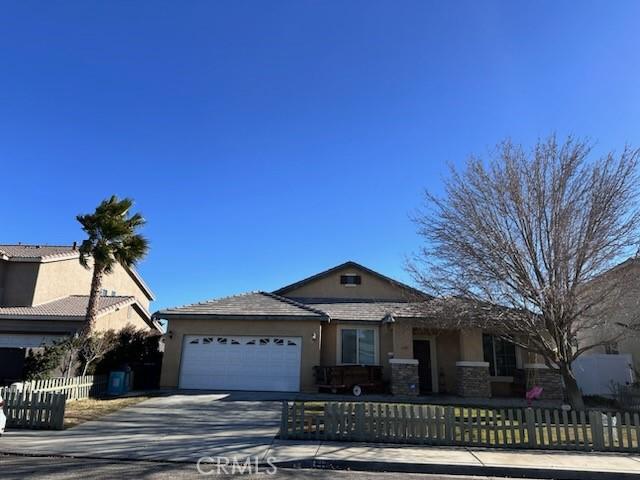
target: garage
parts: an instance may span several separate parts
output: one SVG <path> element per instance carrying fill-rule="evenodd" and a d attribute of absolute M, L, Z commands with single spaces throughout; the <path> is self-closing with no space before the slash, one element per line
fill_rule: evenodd
<path fill-rule="evenodd" d="M 302 337 L 265 336 L 185 335 L 183 340 L 179 379 L 179 388 L 186 389 L 269 391 L 300 391 L 300 376 L 302 344 Z"/>

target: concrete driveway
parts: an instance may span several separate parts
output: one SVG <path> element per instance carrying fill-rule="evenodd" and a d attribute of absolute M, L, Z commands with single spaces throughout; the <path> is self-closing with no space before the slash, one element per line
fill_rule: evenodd
<path fill-rule="evenodd" d="M 115 459 L 181 461 L 194 461 L 203 456 L 258 456 L 261 460 L 270 447 L 279 428 L 281 404 L 271 394 L 238 395 L 190 393 L 181 393 L 154 398 L 64 431 L 8 430 L 0 440 L 0 452 L 27 454 L 38 454 L 65 455 Z"/>

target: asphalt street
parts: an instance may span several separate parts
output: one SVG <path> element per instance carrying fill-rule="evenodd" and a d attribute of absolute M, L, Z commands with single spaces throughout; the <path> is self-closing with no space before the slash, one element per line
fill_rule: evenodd
<path fill-rule="evenodd" d="M 140 461 L 117 461 L 100 459 L 16 456 L 12 455 L 0 455 L 0 476 L 1 480 L 16 479 L 49 479 L 54 480 L 81 479 L 148 479 L 152 480 L 171 479 L 197 479 L 213 478 L 217 479 L 270 480 L 300 479 L 321 480 L 383 480 L 387 479 L 428 480 L 488 480 L 489 477 L 472 477 L 391 473 L 377 473 L 346 471 L 295 469 L 279 469 L 274 472 L 268 466 L 257 473 L 249 474 L 247 469 L 244 474 L 240 473 L 232 474 L 216 473 L 214 468 L 209 468 L 208 471 L 214 470 L 212 476 L 199 473 L 195 463 L 184 464 Z"/>

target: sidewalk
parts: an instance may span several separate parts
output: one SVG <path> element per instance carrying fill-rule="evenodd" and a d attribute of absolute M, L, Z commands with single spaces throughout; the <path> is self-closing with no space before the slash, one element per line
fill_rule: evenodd
<path fill-rule="evenodd" d="M 581 479 L 640 478 L 640 454 L 602 453 L 548 451 L 514 451 L 493 449 L 467 448 L 328 442 L 311 442 L 276 440 L 266 454 L 264 460 L 272 456 L 281 467 L 329 468 L 374 471 L 393 471 L 409 473 L 424 473 L 457 475 L 500 476 L 565 479 Z"/>

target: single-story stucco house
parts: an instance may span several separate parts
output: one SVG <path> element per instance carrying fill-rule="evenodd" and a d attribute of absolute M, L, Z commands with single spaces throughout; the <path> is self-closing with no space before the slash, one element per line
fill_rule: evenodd
<path fill-rule="evenodd" d="M 474 397 L 522 395 L 526 368 L 541 368 L 539 364 L 528 364 L 526 352 L 499 338 L 490 328 L 477 326 L 472 307 L 456 318 L 447 318 L 447 300 L 436 299 L 418 290 L 354 262 L 350 261 L 271 292 L 252 292 L 159 311 L 153 317 L 168 321 L 161 379 L 162 387 L 191 389 L 278 391 L 317 391 L 314 367 L 341 365 L 379 365 L 383 378 L 393 394 L 408 395 L 443 393 Z"/>

